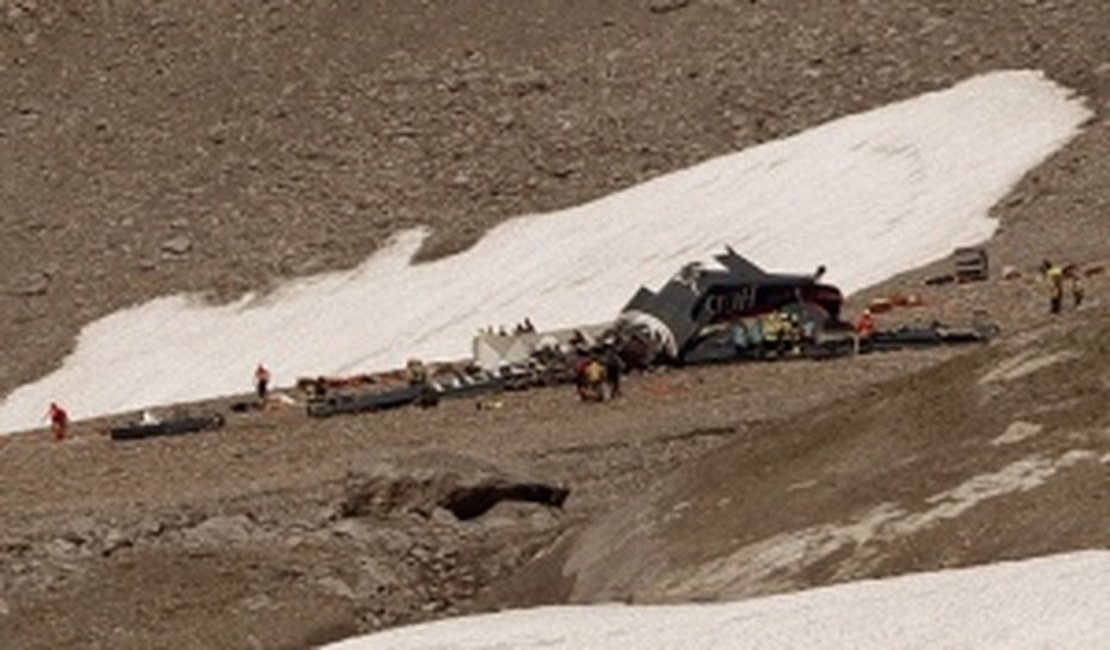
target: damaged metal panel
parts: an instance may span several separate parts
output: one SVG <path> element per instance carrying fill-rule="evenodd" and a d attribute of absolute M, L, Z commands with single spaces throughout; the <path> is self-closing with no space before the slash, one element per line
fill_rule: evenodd
<path fill-rule="evenodd" d="M 639 346 L 653 348 L 654 354 L 682 360 L 705 327 L 781 310 L 790 310 L 809 320 L 812 327 L 818 329 L 839 321 L 839 311 L 844 298 L 837 287 L 819 282 L 823 267 L 812 275 L 780 274 L 769 273 L 726 246 L 726 252 L 715 257 L 716 266 L 706 266 L 694 263 L 685 266 L 657 292 L 641 287 L 624 308 L 618 320 L 617 335 L 639 339 Z"/>

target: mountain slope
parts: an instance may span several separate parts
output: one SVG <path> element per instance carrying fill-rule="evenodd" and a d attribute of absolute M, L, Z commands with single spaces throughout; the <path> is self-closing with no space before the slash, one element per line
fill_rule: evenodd
<path fill-rule="evenodd" d="M 557 389 L 365 418 L 308 423 L 295 412 L 247 414 L 219 433 L 119 447 L 93 434 L 104 422 L 78 424 L 74 442 L 57 447 L 35 435 L 0 439 L 0 635 L 14 647 L 149 647 L 171 643 L 183 648 L 302 647 L 358 632 L 490 607 L 619 596 L 652 600 L 730 597 L 880 575 L 1106 545 L 1105 416 L 1101 412 L 1105 282 L 1091 281 L 1093 309 L 1047 324 L 1043 287 L 1025 280 L 922 291 L 919 281 L 940 263 L 864 293 L 921 291 L 929 306 L 905 317 L 961 319 L 983 308 L 1009 332 L 1032 332 L 910 378 L 949 353 L 899 355 L 803 366 L 789 364 L 701 369 L 631 378 L 624 401 L 595 410 Z M 658 3 L 535 0 L 523 16 L 517 2 L 331 3 L 249 0 L 221 3 L 0 1 L 0 287 L 0 395 L 56 367 L 82 325 L 122 307 L 178 291 L 212 292 L 220 301 L 304 272 L 354 267 L 397 229 L 424 222 L 440 230 L 426 257 L 457 249 L 509 216 L 573 205 L 709 158 L 998 69 L 1035 69 L 1089 98 L 1096 117 L 1071 145 L 1033 172 L 993 211 L 1001 227 L 988 246 L 995 264 L 1029 271 L 1043 258 L 1088 263 L 1109 259 L 1110 135 L 1104 116 L 1110 97 L 1110 10 L 1099 2 L 860 2 L 692 0 L 660 13 Z M 403 511 L 362 518 L 333 518 L 357 458 L 438 446 L 532 466 L 575 488 L 565 514 L 510 510 L 467 525 Z M 637 545 L 613 530 L 649 518 Z M 538 555 L 548 558 L 509 583 L 500 580 Z M 529 546 L 562 534 L 552 551 Z"/>
<path fill-rule="evenodd" d="M 300 377 L 390 370 L 410 359 L 460 359 L 470 354 L 473 333 L 488 324 L 519 322 L 525 314 L 547 330 L 611 320 L 640 286 L 659 287 L 684 264 L 708 263 L 729 246 L 767 269 L 808 271 L 818 261 L 829 269 L 827 279 L 848 293 L 950 254 L 953 248 L 983 243 L 999 225 L 987 214 L 1025 175 L 1073 141 L 1091 115 L 1083 98 L 1031 71 L 1006 71 L 972 78 L 954 86 L 828 123 L 789 138 L 712 160 L 568 210 L 511 220 L 491 230 L 471 249 L 443 259 L 412 266 L 410 259 L 424 238 L 411 230 L 350 273 L 322 274 L 284 285 L 267 297 L 250 296 L 227 306 L 211 307 L 183 297 L 161 299 L 117 313 L 83 329 L 78 347 L 60 370 L 0 401 L 0 432 L 32 428 L 41 420 L 42 404 L 62 398 L 72 417 L 79 419 L 234 394 L 242 388 L 245 359 L 265 360 L 282 384 Z"/>
<path fill-rule="evenodd" d="M 874 388 L 721 448 L 660 481 L 649 495 L 623 506 L 591 525 L 565 552 L 560 570 L 549 565 L 536 567 L 547 575 L 564 575 L 562 589 L 571 602 L 625 601 L 674 602 L 729 600 L 860 579 L 1018 559 L 1089 548 L 1106 548 L 1110 540 L 1110 482 L 1105 469 L 1110 462 L 1110 419 L 1104 405 L 1108 386 L 1110 315 L 1104 306 L 1065 322 L 1043 324 L 980 350 Z"/>
<path fill-rule="evenodd" d="M 5 393 L 58 363 L 81 325 L 129 304 L 178 291 L 211 292 L 224 300 L 282 277 L 355 265 L 398 228 L 424 223 L 440 232 L 425 254 L 453 251 L 508 216 L 576 204 L 671 170 L 806 128 L 832 118 L 949 85 L 978 71 L 1036 68 L 1104 106 L 1110 70 L 1104 63 L 1108 17 L 1100 3 L 981 3 L 967 7 L 931 3 L 691 2 L 674 11 L 652 11 L 651 3 L 627 1 L 602 9 L 566 2 L 536 2 L 523 15 L 514 3 L 307 3 L 243 1 L 218 5 L 76 2 L 61 6 L 6 0 L 0 13 L 0 85 L 7 90 L 0 111 L 0 258 L 6 261 L 5 291 L 0 297 L 0 392 Z M 1052 249 L 1096 246 L 1092 222 L 1106 213 L 1105 130 L 1099 125 L 1045 171 L 1014 213 L 1035 222 L 1029 235 Z"/>

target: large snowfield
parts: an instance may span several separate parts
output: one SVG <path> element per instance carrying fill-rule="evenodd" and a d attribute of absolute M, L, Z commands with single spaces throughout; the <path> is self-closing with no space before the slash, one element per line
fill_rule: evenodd
<path fill-rule="evenodd" d="M 111 315 L 83 329 L 75 350 L 59 370 L 12 393 L 0 405 L 0 432 L 39 427 L 47 404 L 57 399 L 78 419 L 245 391 L 257 362 L 268 363 L 279 386 L 300 375 L 343 374 L 402 366 L 407 358 L 465 358 L 476 329 L 530 319 L 544 330 L 612 319 L 640 284 L 656 287 L 688 261 L 709 259 L 727 244 L 769 270 L 805 272 L 826 264 L 829 280 L 850 292 L 949 254 L 957 247 L 984 241 L 997 227 L 988 211 L 1029 171 L 1073 138 L 1091 114 L 1084 101 L 1035 71 L 1009 71 L 980 76 L 943 90 L 835 121 L 780 141 L 711 160 L 572 209 L 508 220 L 465 252 L 430 264 L 409 264 L 427 233 L 407 231 L 356 269 L 296 280 L 273 293 L 215 307 L 188 296 L 170 296 Z M 334 644 L 330 650 L 627 649 L 1110 648 L 1110 551 L 1091 551 L 1022 562 L 856 583 L 735 603 L 664 606 L 608 606 L 543 608 L 437 622 Z"/>
<path fill-rule="evenodd" d="M 1110 551 L 1089 551 L 1026 561 L 852 583 L 810 591 L 731 603 L 666 606 L 601 605 L 585 607 L 550 607 L 455 619 L 402 628 L 326 646 L 326 650 L 779 650 L 897 650 L 922 649 L 1010 650 L 1037 649 L 1100 650 L 1110 647 Z"/>
<path fill-rule="evenodd" d="M 1083 100 L 1034 71 L 1007 71 L 976 77 L 948 89 L 837 120 L 786 139 L 714 159 L 569 210 L 513 219 L 492 230 L 470 250 L 429 264 L 409 264 L 427 233 L 407 231 L 355 270 L 299 279 L 266 296 L 248 296 L 233 304 L 212 307 L 191 296 L 169 296 L 110 315 L 84 328 L 75 349 L 59 370 L 8 395 L 0 406 L 0 432 L 41 427 L 47 404 L 59 400 L 76 419 L 248 391 L 254 366 L 263 361 L 273 370 L 275 385 L 290 384 L 296 377 L 356 373 L 401 366 L 408 358 L 457 359 L 469 356 L 472 337 L 480 327 L 516 323 L 528 316 L 541 330 L 611 320 L 641 284 L 657 287 L 688 261 L 709 259 L 727 244 L 769 270 L 807 272 L 826 264 L 829 279 L 849 292 L 952 253 L 953 248 L 989 239 L 997 224 L 987 213 L 1024 174 L 1073 138 L 1091 114 Z"/>

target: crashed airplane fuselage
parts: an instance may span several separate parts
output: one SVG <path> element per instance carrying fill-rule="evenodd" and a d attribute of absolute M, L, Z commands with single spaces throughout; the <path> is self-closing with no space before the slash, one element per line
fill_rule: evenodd
<path fill-rule="evenodd" d="M 812 275 L 770 274 L 728 248 L 727 252 L 715 257 L 720 269 L 693 263 L 684 267 L 658 291 L 641 288 L 623 309 L 618 320 L 618 331 L 640 348 L 635 355 L 648 361 L 660 358 L 681 361 L 699 342 L 700 336 L 707 328 L 781 310 L 792 311 L 817 331 L 839 322 L 843 297 L 838 287 L 818 282 L 823 269 Z"/>

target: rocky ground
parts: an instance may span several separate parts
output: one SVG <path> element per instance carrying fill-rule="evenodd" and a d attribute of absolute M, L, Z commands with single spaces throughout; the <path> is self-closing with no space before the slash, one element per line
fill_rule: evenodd
<path fill-rule="evenodd" d="M 1104 306 L 1067 322 L 1045 323 L 979 349 L 863 391 L 850 398 L 760 430 L 676 470 L 632 502 L 613 509 L 556 552 L 494 588 L 500 598 L 531 598 L 578 602 L 610 601 L 669 602 L 729 600 L 863 579 L 973 565 L 1110 546 L 1110 480 L 1110 415 L 1105 406 L 1110 383 L 1106 362 L 1109 313 Z"/>
<path fill-rule="evenodd" d="M 488 397 L 480 410 L 475 400 L 446 401 L 440 408 L 314 421 L 296 412 L 265 412 L 236 417 L 225 430 L 180 438 L 114 444 L 90 425 L 78 428 L 76 440 L 59 446 L 40 436 L 16 436 L 0 449 L 0 550 L 6 559 L 0 574 L 8 615 L 0 618 L 0 631 L 18 647 L 194 647 L 198 648 L 299 647 L 328 638 L 486 607 L 479 595 L 597 515 L 633 498 L 672 470 L 759 427 L 947 357 L 942 351 L 923 354 L 896 354 L 814 365 L 808 362 L 664 372 L 631 378 L 622 400 L 599 406 L 581 404 L 569 388 Z M 493 484 L 566 487 L 571 494 L 562 508 L 506 500 L 477 516 L 452 514 L 448 495 Z M 791 387 L 811 381 L 825 387 L 791 394 Z M 701 406 L 694 412 L 681 407 L 695 398 Z"/>
<path fill-rule="evenodd" d="M 570 206 L 708 158 L 803 130 L 818 123 L 952 84 L 980 71 L 1034 67 L 1089 97 L 1101 115 L 1110 89 L 1110 17 L 1104 4 L 1086 0 L 1027 2 L 851 1 L 623 0 L 600 7 L 561 0 L 532 1 L 526 11 L 513 2 L 323 2 L 242 0 L 214 5 L 185 2 L 49 2 L 1 0 L 0 13 L 0 258 L 6 262 L 0 297 L 0 392 L 5 392 L 58 364 L 82 324 L 126 305 L 172 292 L 192 291 L 223 299 L 296 275 L 356 265 L 397 229 L 425 223 L 437 230 L 424 255 L 436 256 L 467 245 L 488 227 L 509 216 Z M 1079 142 L 1029 179 L 1006 208 L 1036 242 L 1036 253 L 1088 248 L 1107 205 L 1106 127 L 1100 119 Z"/>
<path fill-rule="evenodd" d="M 438 229 L 424 256 L 448 254 L 507 216 L 572 205 L 698 161 L 996 69 L 1035 67 L 1087 96 L 1097 115 L 1081 137 L 1026 178 L 995 211 L 1002 228 L 988 247 L 996 264 L 1027 271 L 1023 279 L 924 290 L 919 281 L 947 263 L 905 275 L 859 296 L 852 307 L 891 291 L 921 293 L 928 305 L 881 318 L 880 324 L 938 317 L 962 321 L 979 309 L 1004 326 L 1005 339 L 987 349 L 886 355 L 833 361 L 690 369 L 635 377 L 623 400 L 600 407 L 580 405 L 566 389 L 499 396 L 480 410 L 472 400 L 373 416 L 308 422 L 293 410 L 233 417 L 226 431 L 120 445 L 96 436 L 97 422 L 78 426 L 75 441 L 55 446 L 40 434 L 0 440 L 0 637 L 12 648 L 300 648 L 361 631 L 483 608 L 552 601 L 714 599 L 1107 544 L 1105 381 L 1106 279 L 1092 277 L 1088 309 L 1050 321 L 1042 288 L 1028 273 L 1043 257 L 1098 266 L 1110 258 L 1105 220 L 1110 204 L 1110 132 L 1103 117 L 1110 93 L 1110 9 L 1095 1 L 872 2 L 622 0 L 602 8 L 575 2 L 407 2 L 49 3 L 0 0 L 0 286 L 0 393 L 57 365 L 81 325 L 124 305 L 174 291 L 198 291 L 222 300 L 290 276 L 355 265 L 399 228 L 426 223 Z M 514 501 L 464 522 L 447 508 L 456 491 L 532 483 L 572 490 L 562 509 Z"/>

